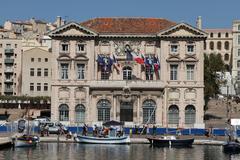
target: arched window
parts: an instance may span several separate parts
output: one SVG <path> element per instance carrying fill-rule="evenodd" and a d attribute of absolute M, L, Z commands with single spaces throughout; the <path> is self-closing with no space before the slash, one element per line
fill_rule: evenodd
<path fill-rule="evenodd" d="M 109 121 L 110 119 L 110 111 L 111 105 L 109 101 L 105 99 L 100 100 L 97 104 L 98 114 L 98 121 Z"/>
<path fill-rule="evenodd" d="M 210 33 L 210 37 L 213 37 L 213 33 Z"/>
<path fill-rule="evenodd" d="M 84 123 L 85 119 L 85 109 L 84 105 L 80 104 L 78 104 L 75 108 L 75 121 L 80 123 Z"/>
<path fill-rule="evenodd" d="M 179 124 L 179 109 L 177 105 L 172 105 L 169 107 L 168 114 L 168 123 L 171 124 Z"/>
<path fill-rule="evenodd" d="M 204 50 L 208 49 L 207 48 L 207 44 L 205 40 L 204 42 Z"/>
<path fill-rule="evenodd" d="M 220 41 L 218 41 L 217 44 L 217 49 L 220 50 L 221 50 L 221 48 L 222 46 Z"/>
<path fill-rule="evenodd" d="M 219 31 L 218 35 L 219 39 L 221 37 L 221 33 Z"/>
<path fill-rule="evenodd" d="M 237 63 L 237 68 L 240 68 L 240 60 L 238 60 Z"/>
<path fill-rule="evenodd" d="M 154 101 L 150 99 L 149 100 L 145 100 L 143 103 L 143 123 L 149 123 L 154 124 L 155 122 L 155 111 L 156 105 L 155 101 Z"/>
<path fill-rule="evenodd" d="M 210 50 L 214 50 L 214 42 L 211 41 L 209 46 Z"/>
<path fill-rule="evenodd" d="M 132 68 L 128 66 L 127 66 L 123 68 L 123 80 L 131 80 L 132 78 Z"/>
<path fill-rule="evenodd" d="M 227 39 L 229 36 L 229 35 L 226 31 L 225 36 Z"/>
<path fill-rule="evenodd" d="M 195 123 L 196 115 L 196 111 L 194 106 L 192 105 L 187 105 L 185 109 L 185 124 L 194 124 Z"/>
<path fill-rule="evenodd" d="M 68 105 L 64 104 L 61 104 L 59 107 L 59 121 L 69 121 L 69 109 Z"/>
<path fill-rule="evenodd" d="M 225 50 L 229 50 L 229 42 L 227 40 L 224 44 L 224 46 Z"/>
<path fill-rule="evenodd" d="M 229 54 L 226 53 L 224 56 L 224 60 L 227 61 L 229 60 Z"/>

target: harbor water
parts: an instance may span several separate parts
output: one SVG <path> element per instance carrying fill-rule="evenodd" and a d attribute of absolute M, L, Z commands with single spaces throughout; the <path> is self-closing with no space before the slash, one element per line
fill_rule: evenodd
<path fill-rule="evenodd" d="M 104 145 L 88 144 L 66 143 L 40 143 L 39 145 L 33 148 L 12 148 L 0 150 L 0 160 L 73 160 L 77 159 L 86 160 L 240 160 L 240 154 L 232 154 L 234 155 L 224 153 L 221 146 L 207 145 L 195 145 L 190 148 L 154 148 L 147 144 L 116 145 Z"/>

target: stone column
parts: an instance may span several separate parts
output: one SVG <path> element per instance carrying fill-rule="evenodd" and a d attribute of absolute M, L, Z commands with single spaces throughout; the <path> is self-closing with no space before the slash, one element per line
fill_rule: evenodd
<path fill-rule="evenodd" d="M 70 88 L 70 92 L 69 105 L 69 122 L 70 124 L 74 124 L 75 122 L 75 95 L 74 94 L 75 90 L 74 89 L 76 88 L 72 87 L 68 87 Z"/>
<path fill-rule="evenodd" d="M 113 119 L 116 120 L 116 112 L 117 102 L 116 97 L 117 96 L 113 95 Z"/>
<path fill-rule="evenodd" d="M 140 122 L 140 96 L 137 96 L 137 119 L 136 123 L 139 124 Z"/>

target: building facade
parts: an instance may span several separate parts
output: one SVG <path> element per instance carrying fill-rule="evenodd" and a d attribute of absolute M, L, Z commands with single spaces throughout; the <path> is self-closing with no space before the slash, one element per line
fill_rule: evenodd
<path fill-rule="evenodd" d="M 240 20 L 236 20 L 234 21 L 233 22 L 233 26 L 232 30 L 233 34 L 233 51 L 232 68 L 232 78 L 233 76 L 236 92 L 236 94 L 240 94 Z"/>
<path fill-rule="evenodd" d="M 207 55 L 214 54 L 220 54 L 228 72 L 231 70 L 231 66 L 230 68 L 231 62 L 232 50 L 233 44 L 233 40 L 232 29 L 204 29 L 205 32 L 208 33 L 208 36 L 205 43 L 204 48 L 204 53 L 209 54 Z"/>
<path fill-rule="evenodd" d="M 148 123 L 158 125 L 164 127 L 195 127 L 204 128 L 203 116 L 204 96 L 203 63 L 203 47 L 204 41 L 207 37 L 206 33 L 185 23 L 176 23 L 165 19 L 151 18 L 96 18 L 80 24 L 73 22 L 64 25 L 50 32 L 49 36 L 53 39 L 52 44 L 52 71 L 51 116 L 52 120 L 72 125 L 79 123 L 95 124 L 110 120 L 124 121 L 126 126 L 140 125 Z"/>
<path fill-rule="evenodd" d="M 0 87 L 0 94 L 3 95 L 20 95 L 21 93 L 21 83 L 22 85 L 21 76 L 21 58 L 22 48 L 21 44 L 22 44 L 20 39 L 15 39 L 3 38 L 5 39 L 0 39 Z"/>
<path fill-rule="evenodd" d="M 42 48 L 34 47 L 36 48 L 29 49 L 23 52 L 22 59 L 22 64 L 28 64 L 22 66 L 22 95 L 26 95 L 35 97 L 36 96 L 50 96 L 51 94 L 51 56 L 52 54 L 46 50 L 40 49 Z"/>

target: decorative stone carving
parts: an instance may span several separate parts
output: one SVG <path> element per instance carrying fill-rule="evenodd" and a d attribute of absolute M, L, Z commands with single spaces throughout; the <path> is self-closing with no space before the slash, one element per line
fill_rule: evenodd
<path fill-rule="evenodd" d="M 168 94 L 169 100 L 179 100 L 180 96 L 180 90 L 178 89 L 169 89 L 169 93 Z"/>
<path fill-rule="evenodd" d="M 59 96 L 58 95 L 59 99 L 68 99 L 70 96 L 70 89 L 66 87 L 61 87 L 63 88 L 60 88 L 58 92 Z"/>

